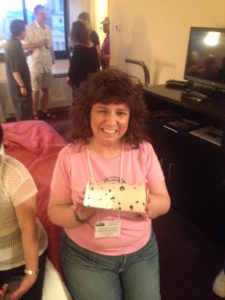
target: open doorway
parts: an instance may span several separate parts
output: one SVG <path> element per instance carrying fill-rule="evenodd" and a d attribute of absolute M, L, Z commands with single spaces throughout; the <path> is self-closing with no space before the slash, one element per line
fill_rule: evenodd
<path fill-rule="evenodd" d="M 101 23 L 104 19 L 105 17 L 109 16 L 110 8 L 110 0 L 94 0 L 93 3 L 93 27 L 96 31 L 98 34 L 100 40 L 100 44 L 102 44 L 104 40 L 105 36 L 105 34 L 102 29 L 103 27 Z"/>

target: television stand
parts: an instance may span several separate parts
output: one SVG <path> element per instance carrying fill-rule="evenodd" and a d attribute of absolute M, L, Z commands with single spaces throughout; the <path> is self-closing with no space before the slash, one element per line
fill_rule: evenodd
<path fill-rule="evenodd" d="M 221 103 L 219 104 L 213 98 L 208 100 L 196 101 L 184 100 L 183 96 L 184 90 L 167 88 L 165 85 L 157 85 L 158 86 L 143 87 L 144 95 L 147 107 L 150 111 L 150 118 L 149 122 L 150 134 L 154 148 L 157 154 L 164 172 L 173 207 L 182 214 L 194 224 L 199 227 L 206 237 L 212 241 L 221 245 L 225 246 L 225 220 L 224 216 L 225 206 L 225 119 L 225 104 Z"/>

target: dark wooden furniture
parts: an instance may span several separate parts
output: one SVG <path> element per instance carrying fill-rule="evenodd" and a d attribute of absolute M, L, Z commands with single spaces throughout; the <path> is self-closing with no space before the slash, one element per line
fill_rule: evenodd
<path fill-rule="evenodd" d="M 143 87 L 146 103 L 151 113 L 150 124 L 150 131 L 153 145 L 163 168 L 172 201 L 172 206 L 180 212 L 201 229 L 205 236 L 218 243 L 224 245 L 225 243 L 225 153 L 224 146 L 225 135 L 224 131 L 225 125 L 225 102 L 211 98 L 199 102 L 186 98 L 183 90 L 169 89 L 163 85 L 157 86 Z M 190 133 L 193 129 L 204 128 L 207 126 L 212 126 L 222 131 L 222 141 L 219 145 L 203 139 Z M 182 120 L 187 119 L 191 121 L 191 125 L 184 128 L 178 126 L 178 130 L 171 127 L 171 123 L 177 125 L 176 120 Z"/>

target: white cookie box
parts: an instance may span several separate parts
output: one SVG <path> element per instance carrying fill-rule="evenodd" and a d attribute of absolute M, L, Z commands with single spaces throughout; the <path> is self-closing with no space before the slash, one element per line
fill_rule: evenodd
<path fill-rule="evenodd" d="M 85 194 L 84 202 L 84 206 L 96 207 L 97 208 L 117 210 L 125 211 L 130 212 L 143 213 L 145 212 L 146 202 L 146 188 L 145 184 L 131 185 L 122 183 L 106 182 L 101 182 L 89 181 L 87 184 Z"/>

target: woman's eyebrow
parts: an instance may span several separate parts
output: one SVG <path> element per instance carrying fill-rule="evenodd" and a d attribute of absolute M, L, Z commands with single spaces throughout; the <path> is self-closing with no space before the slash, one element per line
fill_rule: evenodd
<path fill-rule="evenodd" d="M 96 105 L 96 108 L 107 108 L 107 106 L 101 105 Z"/>
<path fill-rule="evenodd" d="M 127 108 L 118 108 L 115 110 L 122 111 L 129 111 L 129 109 Z"/>
<path fill-rule="evenodd" d="M 108 106 L 107 105 L 103 105 L 99 104 L 100 105 L 96 105 L 96 109 L 97 109 L 101 108 L 102 110 L 102 108 L 107 109 L 108 109 Z M 125 111 L 129 111 L 129 109 L 125 107 L 117 107 L 116 110 Z"/>

